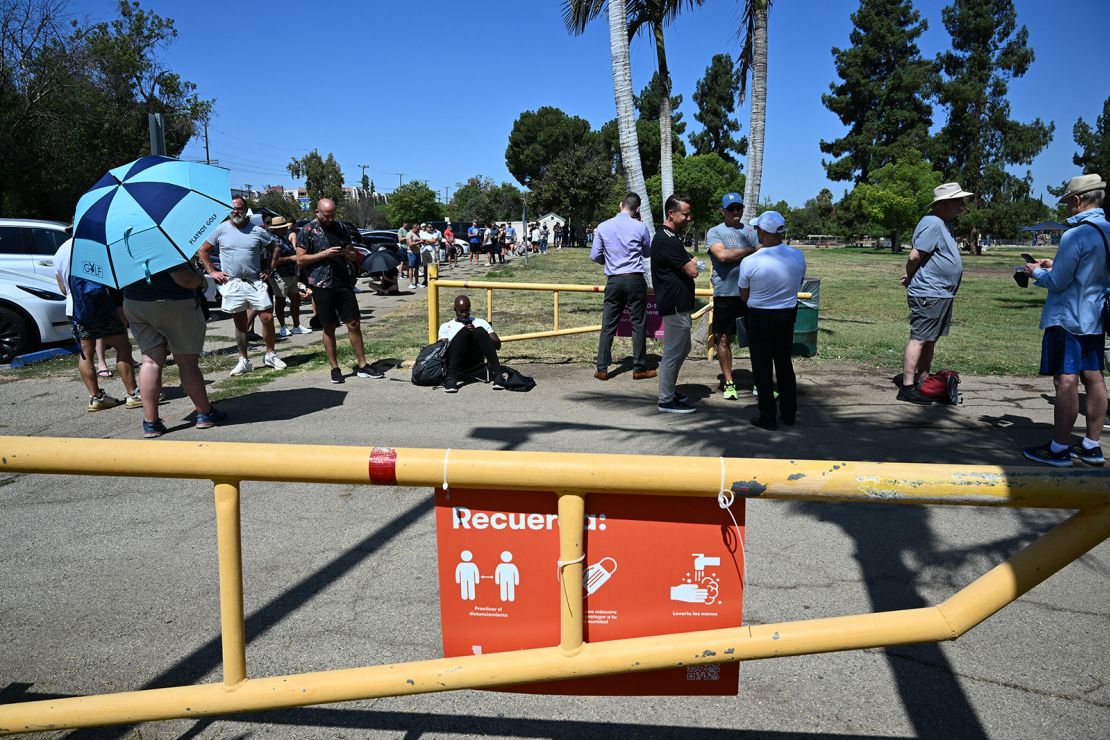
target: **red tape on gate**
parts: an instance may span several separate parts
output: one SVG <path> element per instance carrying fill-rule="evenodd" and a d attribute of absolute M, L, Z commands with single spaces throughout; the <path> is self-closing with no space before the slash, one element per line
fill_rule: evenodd
<path fill-rule="evenodd" d="M 376 484 L 396 484 L 396 462 L 397 454 L 394 448 L 380 448 L 374 447 L 369 457 L 368 472 L 370 482 Z"/>

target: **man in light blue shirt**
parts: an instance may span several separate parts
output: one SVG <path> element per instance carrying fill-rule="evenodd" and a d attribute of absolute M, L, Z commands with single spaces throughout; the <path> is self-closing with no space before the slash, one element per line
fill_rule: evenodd
<path fill-rule="evenodd" d="M 906 272 L 901 281 L 906 288 L 909 308 L 910 336 L 904 351 L 902 379 L 897 396 L 897 400 L 926 405 L 933 402 L 919 391 L 919 383 L 929 375 L 937 339 L 948 335 L 954 299 L 962 276 L 962 260 L 949 225 L 965 210 L 965 198 L 974 194 L 962 190 L 958 183 L 946 183 L 934 188 L 934 199 L 930 205 L 931 213 L 922 218 L 914 230 L 911 249 L 906 265 Z"/>
<path fill-rule="evenodd" d="M 612 343 L 623 309 L 628 306 L 632 326 L 633 380 L 656 377 L 657 372 L 646 368 L 646 313 L 647 283 L 644 274 L 644 258 L 651 256 L 651 237 L 646 225 L 633 216 L 637 214 L 642 201 L 636 193 L 627 193 L 623 200 L 619 214 L 596 226 L 590 260 L 603 265 L 607 278 L 603 309 L 603 316 L 594 377 L 604 381 L 609 379 L 608 366 L 612 363 L 611 352 Z"/>
<path fill-rule="evenodd" d="M 1069 230 L 1064 233 L 1055 259 L 1042 259 L 1026 266 L 1026 272 L 1034 278 L 1035 284 L 1048 290 L 1040 323 L 1043 331 L 1040 375 L 1053 375 L 1056 386 L 1053 439 L 1048 444 L 1024 449 L 1025 458 L 1058 467 L 1070 467 L 1074 458 L 1098 467 L 1105 463 L 1099 442 L 1107 410 L 1107 393 L 1104 377 L 1104 330 L 1102 312 L 1104 297 L 1110 290 L 1110 228 L 1102 208 L 1106 184 L 1098 174 L 1088 174 L 1072 178 L 1061 201 L 1067 209 Z M 1071 444 L 1072 430 L 1078 416 L 1078 386 L 1081 379 L 1086 392 L 1086 435 L 1080 444 Z"/>
<path fill-rule="evenodd" d="M 730 192 L 723 197 L 721 203 L 722 222 L 707 231 L 705 241 L 712 266 L 711 279 L 714 294 L 712 331 L 714 335 L 717 354 L 723 378 L 723 399 L 736 400 L 738 395 L 733 378 L 733 359 L 730 342 L 737 332 L 737 321 L 746 315 L 746 305 L 740 297 L 740 289 L 736 282 L 738 266 L 745 257 L 754 253 L 759 245 L 754 227 L 743 222 L 744 204 L 739 193 Z"/>

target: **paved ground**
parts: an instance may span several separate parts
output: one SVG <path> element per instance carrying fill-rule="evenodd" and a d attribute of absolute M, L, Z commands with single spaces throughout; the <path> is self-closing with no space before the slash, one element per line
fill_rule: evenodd
<path fill-rule="evenodd" d="M 907 737 L 1105 737 L 1110 735 L 1110 666 L 1104 641 L 1110 622 L 1110 546 L 1104 544 L 957 642 L 755 662 L 742 665 L 740 694 L 724 698 L 577 698 L 470 692 L 397 698 L 200 721 L 179 721 L 56 736 L 165 738 L 506 736 L 511 737 Z M 889 374 L 862 373 L 857 367 L 801 362 L 802 405 L 797 428 L 769 434 L 748 425 L 753 401 L 725 402 L 717 391 L 715 364 L 690 360 L 680 378 L 700 409 L 686 418 L 655 413 L 653 381 L 632 381 L 630 372 L 601 384 L 586 367 L 543 365 L 520 367 L 540 384 L 529 394 L 500 393 L 470 385 L 454 396 L 408 384 L 406 371 L 332 387 L 320 373 L 284 375 L 260 390 L 223 403 L 233 422 L 205 432 L 184 424 L 188 403 L 173 392 L 163 414 L 177 439 L 329 444 L 816 458 L 1022 465 L 1019 447 L 1045 438 L 1051 384 L 1026 378 L 965 378 L 963 406 L 921 408 L 894 403 Z M 205 483 L 10 475 L 0 480 L 0 565 L 0 702 L 220 680 L 212 489 Z M 243 526 L 249 673 L 255 676 L 436 657 L 441 654 L 430 490 L 251 483 L 244 485 Z M 1066 516 L 1063 512 L 756 502 L 748 507 L 749 574 L 744 619 L 758 623 L 911 607 L 938 602 Z M 0 434 L 130 439 L 136 437 L 138 411 L 79 412 L 83 391 L 76 381 L 27 380 L 0 384 Z M 392 299 L 364 298 L 379 317 Z"/>

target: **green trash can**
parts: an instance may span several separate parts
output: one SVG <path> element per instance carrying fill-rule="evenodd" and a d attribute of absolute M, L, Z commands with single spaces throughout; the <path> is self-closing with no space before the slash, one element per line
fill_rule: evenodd
<path fill-rule="evenodd" d="M 820 286 L 820 278 L 807 277 L 803 281 L 800 292 L 811 293 L 813 297 L 799 300 L 791 351 L 793 356 L 813 357 L 817 352 L 817 345 Z"/>

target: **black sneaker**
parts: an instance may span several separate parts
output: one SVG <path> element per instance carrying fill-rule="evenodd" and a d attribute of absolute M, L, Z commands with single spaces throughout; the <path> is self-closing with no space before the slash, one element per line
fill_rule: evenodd
<path fill-rule="evenodd" d="M 917 386 L 901 386 L 898 391 L 897 396 L 897 400 L 922 405 L 931 405 L 934 400 L 924 395 Z"/>
<path fill-rule="evenodd" d="M 1037 447 L 1028 447 L 1024 449 L 1023 453 L 1025 457 L 1033 461 L 1058 467 L 1073 467 L 1071 451 L 1068 449 L 1058 452 L 1053 452 L 1049 442 Z"/>
<path fill-rule="evenodd" d="M 331 369 L 331 382 L 335 384 L 343 384 L 345 381 L 344 376 L 340 368 L 335 367 Z"/>
<path fill-rule="evenodd" d="M 751 419 L 751 424 L 758 427 L 771 431 L 777 431 L 777 424 L 773 418 L 767 419 L 761 416 L 757 416 Z"/>
<path fill-rule="evenodd" d="M 664 413 L 687 414 L 695 412 L 696 408 L 680 400 L 676 397 L 670 401 L 665 403 L 659 403 L 657 406 L 658 411 Z"/>
<path fill-rule="evenodd" d="M 1098 466 L 1103 466 L 1106 462 L 1100 446 L 1092 448 L 1086 448 L 1080 443 L 1071 446 L 1068 451 L 1072 460 L 1078 460 L 1089 465 Z"/>
<path fill-rule="evenodd" d="M 445 393 L 458 393 L 458 384 L 455 378 L 451 377 L 447 377 L 443 383 L 443 389 Z"/>
<path fill-rule="evenodd" d="M 360 367 L 355 365 L 354 369 L 356 376 L 362 378 L 369 378 L 380 379 L 385 377 L 385 373 L 372 368 L 369 364 Z"/>
<path fill-rule="evenodd" d="M 676 391 L 675 390 L 674 396 L 674 400 L 680 403 L 689 405 L 689 398 L 686 394 Z"/>

